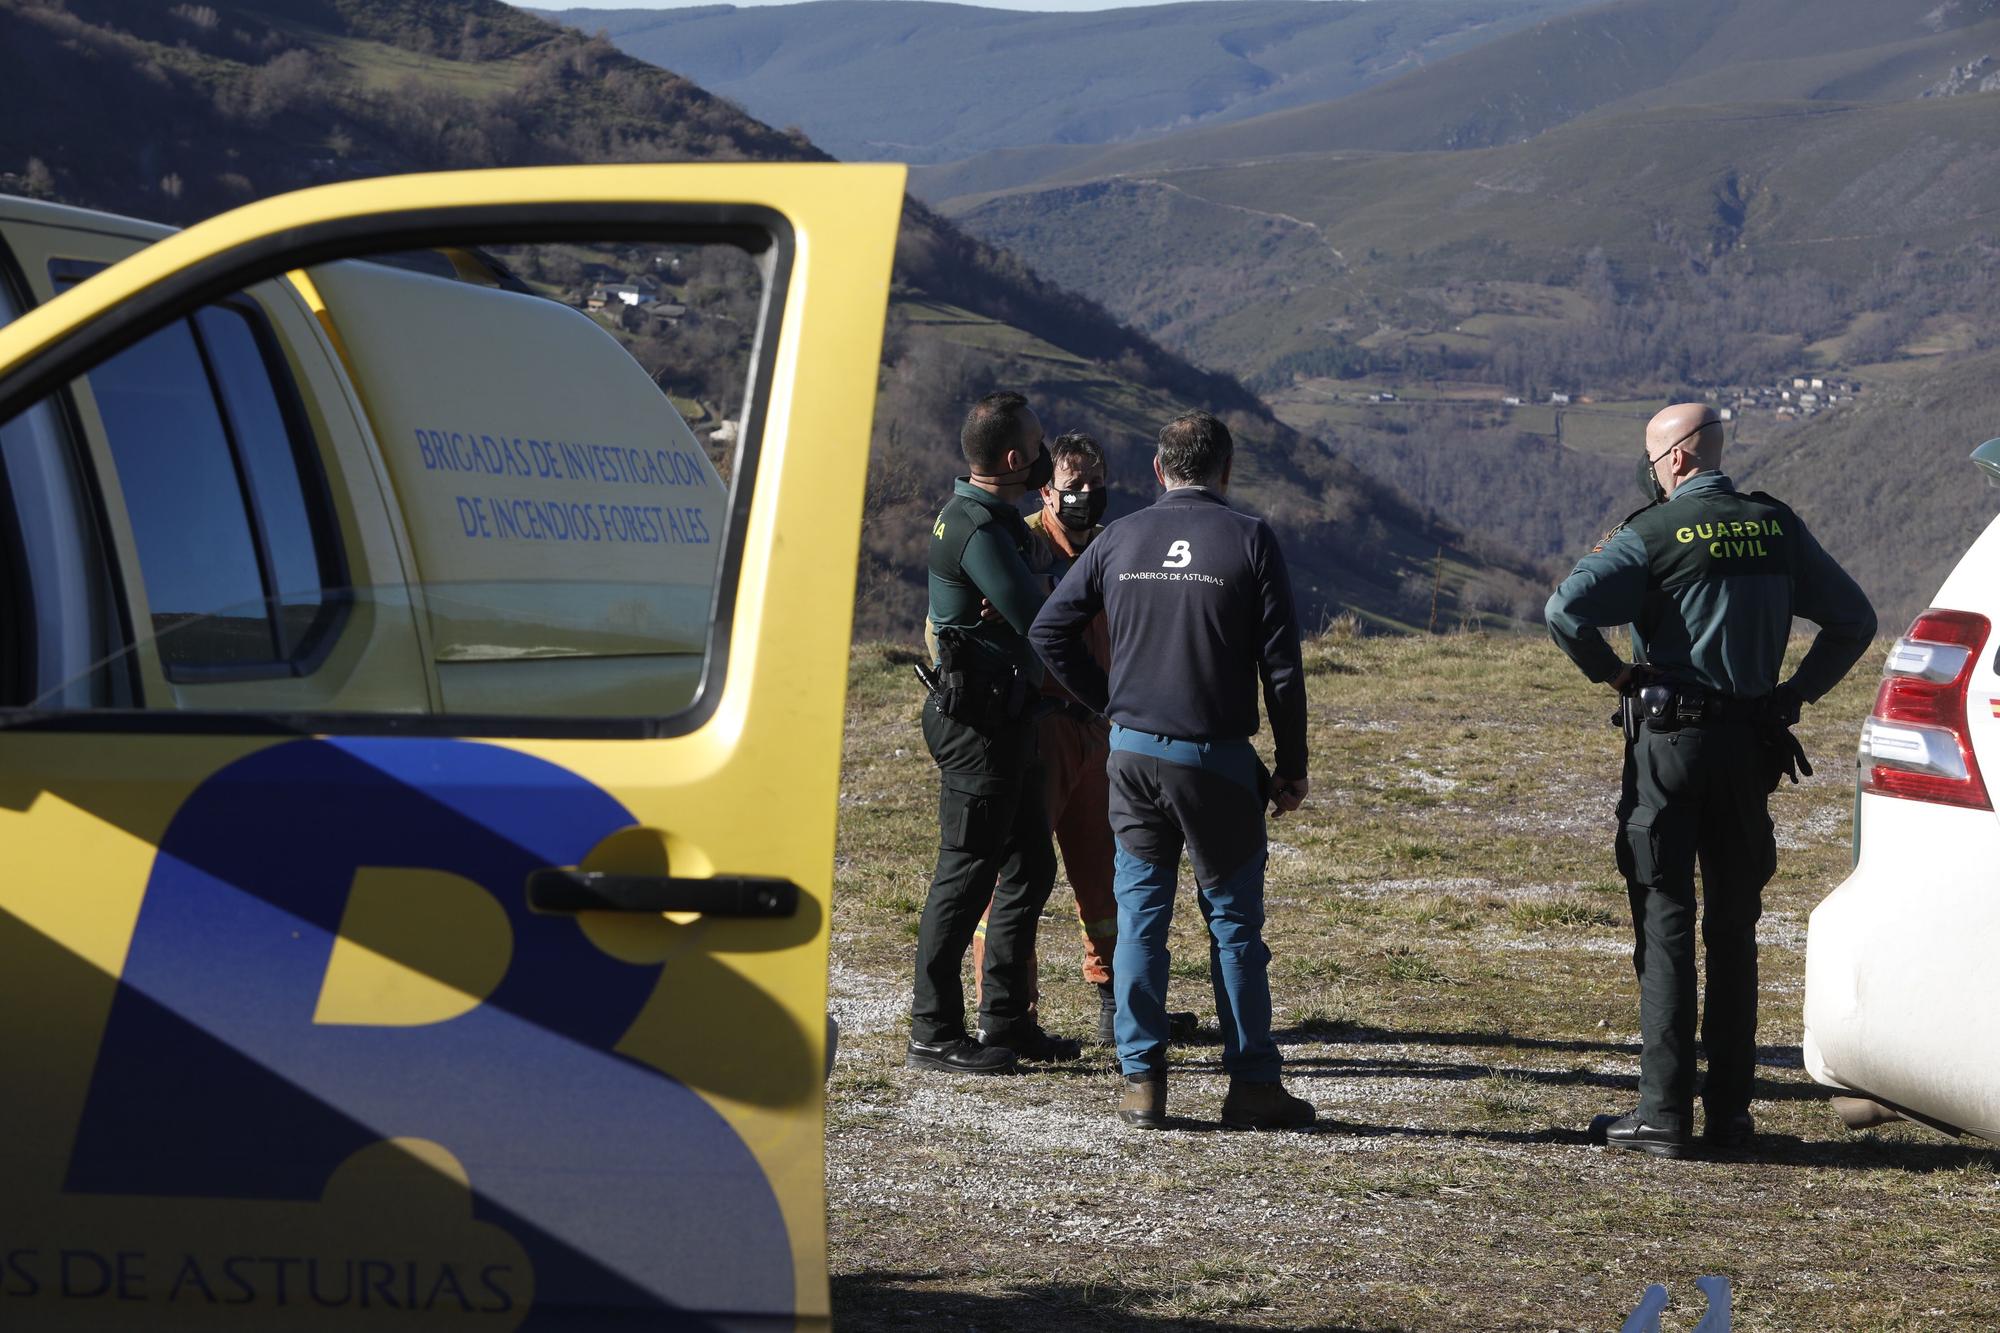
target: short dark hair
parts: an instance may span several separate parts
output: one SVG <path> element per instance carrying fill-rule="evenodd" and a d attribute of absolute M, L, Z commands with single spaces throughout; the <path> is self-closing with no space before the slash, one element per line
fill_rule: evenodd
<path fill-rule="evenodd" d="M 1233 439 L 1223 422 L 1208 412 L 1196 410 L 1182 413 L 1167 424 L 1159 433 L 1158 456 L 1162 471 L 1172 480 L 1191 485 L 1206 485 L 1217 481 L 1233 454 Z"/>
<path fill-rule="evenodd" d="M 1052 462 L 1058 467 L 1067 461 L 1072 462 L 1081 470 L 1087 471 L 1093 468 L 1104 468 L 1108 471 L 1108 464 L 1103 451 L 1097 440 L 1087 433 L 1071 431 L 1058 435 L 1050 444 Z"/>
<path fill-rule="evenodd" d="M 1019 445 L 1023 431 L 1022 416 L 1028 406 L 1025 396 L 1013 391 L 997 391 L 978 398 L 966 415 L 960 437 L 962 454 L 975 473 L 993 476 L 1002 470 L 1007 452 Z"/>

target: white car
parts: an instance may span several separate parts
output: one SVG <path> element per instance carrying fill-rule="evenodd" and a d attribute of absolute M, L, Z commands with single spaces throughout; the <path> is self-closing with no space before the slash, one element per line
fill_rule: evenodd
<path fill-rule="evenodd" d="M 1811 915 L 1807 948 L 1804 1063 L 1814 1080 L 1848 1093 L 1835 1104 L 1849 1125 L 1860 1127 L 1898 1116 L 2000 1142 L 2000 1049 L 1993 1018 L 2000 1010 L 2000 975 L 1993 952 L 2000 943 L 2000 825 L 1989 780 L 2000 781 L 2000 667 L 1993 622 L 2000 619 L 2000 518 L 1972 545 L 1937 594 L 1889 654 L 1880 691 L 1861 735 L 1856 864 L 1851 874 Z M 1973 462 L 2000 482 L 2000 439 L 1975 450 Z"/>

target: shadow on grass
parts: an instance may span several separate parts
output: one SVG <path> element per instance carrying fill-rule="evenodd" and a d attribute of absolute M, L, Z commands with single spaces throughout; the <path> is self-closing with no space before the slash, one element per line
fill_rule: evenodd
<path fill-rule="evenodd" d="M 1787 1135 L 1759 1134 L 1748 1148 L 1729 1152 L 1708 1152 L 1697 1138 L 1695 1158 L 1727 1165 L 1889 1171 L 1919 1174 L 1995 1164 L 1994 1148 L 1957 1142 L 1907 1142 L 1860 1137 L 1828 1140 L 1807 1140 Z M 1372 1124 L 1322 1119 L 1312 1132 L 1345 1134 L 1363 1138 L 1385 1137 L 1475 1141 L 1516 1144 L 1538 1143 L 1586 1146 L 1593 1142 L 1583 1128 L 1557 1127 L 1513 1131 Z M 1661 1169 L 1673 1169 L 1674 1163 L 1660 1162 Z M 1633 1160 L 1648 1160 L 1632 1154 Z"/>
<path fill-rule="evenodd" d="M 1351 1045 L 1393 1045 L 1521 1049 L 1584 1053 L 1639 1055 L 1642 1047 L 1638 1041 L 1623 1041 L 1521 1036 L 1505 1032 L 1394 1030 L 1342 1022 L 1305 1024 L 1274 1031 L 1276 1040 Z M 1757 1047 L 1756 1060 L 1759 1065 L 1786 1068 L 1803 1068 L 1802 1048 L 1792 1045 Z"/>
<path fill-rule="evenodd" d="M 1940 1134 L 1935 1141 L 1910 1142 L 1877 1138 L 1864 1134 L 1825 1140 L 1807 1140 L 1787 1135 L 1759 1134 L 1748 1149 L 1717 1157 L 1720 1161 L 1758 1165 L 1859 1170 L 1895 1170 L 1914 1174 L 1963 1169 L 1977 1165 L 1996 1166 L 1995 1147 L 1976 1140 L 1951 1140 Z"/>
<path fill-rule="evenodd" d="M 1307 1079 L 1332 1078 L 1411 1078 L 1470 1083 L 1494 1077 L 1546 1086 L 1636 1090 L 1636 1075 L 1575 1069 L 1561 1070 L 1529 1069 L 1482 1063 L 1463 1063 L 1401 1058 L 1361 1058 L 1286 1056 L 1286 1072 Z M 1795 1101 L 1824 1100 L 1834 1095 L 1832 1091 L 1814 1084 L 1756 1080 L 1754 1098 L 1766 1101 Z"/>
<path fill-rule="evenodd" d="M 1697 1138 L 1695 1157 L 1724 1164 L 1927 1173 L 1986 1165 L 2000 1169 L 1995 1147 L 1972 1141 L 1905 1142 L 1859 1135 L 1825 1140 L 1808 1140 L 1789 1135 L 1759 1134 L 1747 1150 L 1709 1153 Z M 1593 1141 L 1584 1127 L 1563 1125 L 1504 1129 L 1461 1126 L 1427 1126 L 1372 1123 L 1321 1117 L 1311 1128 L 1270 1133 L 1280 1139 L 1288 1134 L 1473 1142 L 1501 1145 L 1535 1145 L 1590 1146 Z M 1226 1133 L 1220 1121 L 1169 1115 L 1164 1131 L 1187 1133 Z"/>
<path fill-rule="evenodd" d="M 1329 1119 L 1322 1116 L 1310 1128 L 1253 1132 L 1281 1142 L 1286 1136 L 1332 1135 L 1359 1138 L 1393 1137 L 1475 1141 L 1499 1144 L 1587 1144 L 1588 1137 L 1584 1130 L 1565 1127 L 1549 1127 L 1512 1130 L 1457 1127 L 1452 1128 L 1387 1125 Z M 1218 1121 L 1168 1115 L 1162 1132 L 1249 1134 L 1253 1131 L 1230 1131 Z"/>
<path fill-rule="evenodd" d="M 1413 1030 L 1401 1031 L 1344 1022 L 1302 1024 L 1273 1032 L 1276 1039 L 1341 1044 L 1374 1044 L 1525 1049 L 1588 1053 L 1622 1053 L 1636 1055 L 1641 1051 L 1637 1042 L 1531 1037 L 1502 1032 Z"/>
<path fill-rule="evenodd" d="M 978 1330 L 982 1333 L 1077 1333 L 1132 1329 L 1140 1333 L 1226 1333 L 1233 1330 L 1270 1327 L 1267 1322 L 1239 1322 L 1226 1317 L 1154 1315 L 1139 1312 L 1138 1307 L 1161 1300 L 1160 1291 L 1113 1283 L 1043 1282 L 1010 1283 L 1005 1291 L 969 1292 L 944 1289 L 941 1284 L 953 1279 L 918 1273 L 877 1272 L 834 1276 L 830 1281 L 833 1324 L 845 1333 L 857 1330 Z M 1328 1333 L 1388 1333 L 1364 1326 L 1327 1324 L 1312 1326 Z"/>

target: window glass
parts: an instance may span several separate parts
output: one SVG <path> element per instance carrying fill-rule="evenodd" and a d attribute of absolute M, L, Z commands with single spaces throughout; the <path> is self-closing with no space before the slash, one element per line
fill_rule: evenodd
<path fill-rule="evenodd" d="M 63 420 L 55 404 L 46 401 L 0 425 L 0 497 L 0 541 L 19 550 L 21 562 L 13 618 L 6 624 L 7 649 L 31 654 L 32 661 L 20 664 L 3 701 L 16 706 L 35 697 L 39 682 L 69 682 L 58 701 L 76 707 L 130 701 L 117 687 L 122 673 L 97 669 L 117 647 L 108 576 L 99 562 L 90 503 Z M 16 316 L 21 306 L 0 273 L 0 326 Z M 6 541 L 5 527 L 11 523 L 13 541 Z"/>
<path fill-rule="evenodd" d="M 192 329 L 184 321 L 165 328 L 109 360 L 87 378 L 118 474 L 162 662 L 172 665 L 229 665 L 272 661 L 275 651 L 263 606 L 263 583 L 249 518 L 225 428 Z"/>
<path fill-rule="evenodd" d="M 767 342 L 787 259 L 768 231 L 702 224 L 697 237 L 444 246 L 316 264 L 210 303 L 99 366 L 72 387 L 88 437 L 76 449 L 103 477 L 110 563 L 149 598 L 151 617 L 108 653 L 147 710 L 481 717 L 500 735 L 524 718 L 539 732 L 577 718 L 653 729 L 719 686 L 718 618 L 730 615 L 741 508 L 755 469 L 757 402 L 776 351 Z M 77 694 L 43 672 L 30 695 L 38 708 L 72 707 Z M 47 257 L 59 287 L 87 279 L 92 265 Z"/>
<path fill-rule="evenodd" d="M 246 312 L 233 306 L 217 306 L 201 310 L 195 318 L 220 390 L 269 560 L 282 656 L 295 656 L 324 602 L 321 556 L 301 479 L 301 462 L 266 359 Z"/>

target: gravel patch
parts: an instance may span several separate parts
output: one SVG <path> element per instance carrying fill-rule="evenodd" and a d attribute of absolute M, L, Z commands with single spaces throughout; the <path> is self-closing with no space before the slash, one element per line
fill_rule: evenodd
<path fill-rule="evenodd" d="M 850 1039 L 893 1031 L 907 1025 L 909 1013 L 908 994 L 897 984 L 865 973 L 843 961 L 837 954 L 850 937 L 836 937 L 833 942 L 835 954 L 830 963 L 828 1008 L 830 1014 L 839 1025 L 844 1039 L 840 1055 L 847 1056 L 851 1050 Z"/>
<path fill-rule="evenodd" d="M 1801 953 L 1805 950 L 1807 934 L 1805 924 L 1793 912 L 1778 910 L 1767 910 L 1759 921 L 1757 934 L 1760 947 Z"/>
<path fill-rule="evenodd" d="M 1633 949 L 1633 942 L 1628 932 L 1617 939 L 1598 935 L 1570 935 L 1559 938 L 1528 938 L 1499 936 L 1489 937 L 1488 946 L 1501 951 L 1527 953 L 1557 951 L 1572 951 L 1594 954 L 1630 955 Z"/>
<path fill-rule="evenodd" d="M 1437 775 L 1421 769 L 1405 767 L 1398 772 L 1399 779 L 1405 785 L 1414 787 L 1428 793 L 1442 793 L 1457 789 L 1461 784 L 1458 779 Z"/>
<path fill-rule="evenodd" d="M 1371 899 L 1414 894 L 1461 894 L 1472 895 L 1496 892 L 1497 882 L 1488 878 L 1455 876 L 1385 880 L 1345 886 L 1339 893 L 1343 896 Z"/>
<path fill-rule="evenodd" d="M 1778 801 L 1774 797 L 1773 806 L 1776 843 L 1781 850 L 1799 850 L 1828 845 L 1849 843 L 1851 836 L 1851 811 L 1845 806 L 1820 806 L 1799 814 L 1796 803 Z"/>

